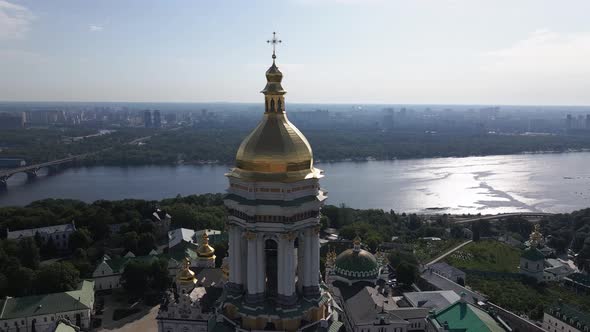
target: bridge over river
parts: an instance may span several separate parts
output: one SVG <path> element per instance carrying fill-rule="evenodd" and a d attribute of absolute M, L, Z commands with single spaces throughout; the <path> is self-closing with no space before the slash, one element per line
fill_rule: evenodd
<path fill-rule="evenodd" d="M 538 218 L 542 218 L 544 217 L 553 215 L 553 213 L 537 212 L 521 212 L 517 213 L 507 213 L 492 215 L 486 215 L 478 216 L 463 218 L 453 218 L 449 219 L 449 222 L 457 224 L 461 224 L 475 222 L 481 220 L 494 220 L 505 219 L 511 217 L 522 217 L 526 219 Z"/>
<path fill-rule="evenodd" d="M 36 178 L 39 171 L 44 168 L 48 169 L 48 174 L 54 174 L 58 172 L 60 168 L 66 165 L 74 162 L 78 160 L 83 159 L 91 154 L 87 153 L 47 162 L 30 165 L 16 168 L 0 170 L 0 190 L 4 190 L 7 189 L 7 180 L 12 176 L 18 173 L 25 173 L 28 179 L 32 180 Z"/>

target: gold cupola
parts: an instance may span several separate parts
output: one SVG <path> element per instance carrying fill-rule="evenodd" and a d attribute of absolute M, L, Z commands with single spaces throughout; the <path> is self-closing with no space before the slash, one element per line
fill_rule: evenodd
<path fill-rule="evenodd" d="M 288 119 L 286 114 L 284 97 L 286 93 L 281 84 L 283 76 L 275 61 L 276 57 L 274 45 L 281 42 L 273 36 L 273 40 L 268 42 L 273 44 L 272 66 L 266 71 L 267 84 L 261 92 L 265 97 L 265 110 L 262 120 L 254 130 L 244 139 L 239 148 L 236 157 L 236 164 L 229 175 L 248 181 L 269 181 L 292 182 L 320 176 L 320 171 L 313 167 L 313 154 L 310 145 L 305 137 Z"/>
<path fill-rule="evenodd" d="M 195 285 L 197 282 L 197 278 L 196 280 L 195 274 L 190 268 L 190 260 L 187 256 L 183 261 L 183 265 L 181 269 L 178 273 L 176 277 L 176 280 L 177 284 L 185 286 L 190 285 Z"/>
<path fill-rule="evenodd" d="M 209 245 L 209 238 L 206 230 L 203 231 L 203 232 L 201 244 L 199 246 L 197 250 L 197 256 L 200 258 L 214 258 L 215 249 Z"/>

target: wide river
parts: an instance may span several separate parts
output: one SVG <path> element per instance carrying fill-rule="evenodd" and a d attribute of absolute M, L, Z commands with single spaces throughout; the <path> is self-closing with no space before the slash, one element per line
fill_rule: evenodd
<path fill-rule="evenodd" d="M 344 204 L 356 208 L 378 208 L 403 212 L 493 213 L 527 211 L 566 212 L 590 206 L 590 152 L 576 152 L 556 154 L 530 154 L 499 156 L 456 158 L 440 158 L 388 161 L 350 162 L 327 163 L 315 165 L 325 170 L 325 178 L 321 180 L 322 187 L 328 189 L 328 200 L 330 204 Z M 100 199 L 116 200 L 126 198 L 135 198 L 155 200 L 182 195 L 223 192 L 228 185 L 224 175 L 228 166 L 213 165 L 209 166 L 187 166 L 165 167 L 155 166 L 133 167 L 98 167 L 69 169 L 54 176 L 41 176 L 32 182 L 27 182 L 25 174 L 18 174 L 9 179 L 7 191 L 0 193 L 0 206 L 24 205 L 36 200 L 47 198 L 72 198 L 90 202 Z"/>

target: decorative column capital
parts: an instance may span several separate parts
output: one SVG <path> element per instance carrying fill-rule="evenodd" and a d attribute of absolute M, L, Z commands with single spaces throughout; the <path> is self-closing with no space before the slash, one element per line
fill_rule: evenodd
<path fill-rule="evenodd" d="M 314 227 L 313 230 L 314 234 L 316 234 L 316 235 L 320 233 L 321 228 L 322 227 L 318 225 Z"/>
<path fill-rule="evenodd" d="M 287 233 L 283 233 L 281 237 L 290 241 L 293 241 L 297 236 L 298 235 L 294 232 L 289 232 Z"/>
<path fill-rule="evenodd" d="M 253 240 L 257 238 L 257 233 L 250 231 L 246 231 L 243 236 L 248 240 Z"/>

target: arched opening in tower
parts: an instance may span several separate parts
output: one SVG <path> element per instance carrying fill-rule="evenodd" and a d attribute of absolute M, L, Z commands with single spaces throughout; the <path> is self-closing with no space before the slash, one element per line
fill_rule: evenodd
<path fill-rule="evenodd" d="M 304 251 L 300 250 L 300 244 L 299 246 L 300 240 L 298 236 L 294 241 L 294 248 L 295 252 L 294 254 L 296 258 L 296 274 L 295 276 L 296 290 L 298 293 L 302 293 L 303 282 L 302 277 L 302 262 L 303 258 L 302 256 L 303 252 Z"/>
<path fill-rule="evenodd" d="M 265 242 L 265 251 L 266 273 L 266 292 L 269 297 L 276 297 L 278 293 L 278 266 L 277 259 L 278 245 L 276 241 L 268 238 Z"/>

